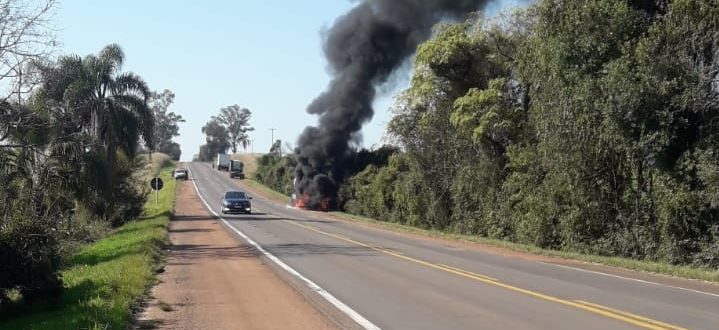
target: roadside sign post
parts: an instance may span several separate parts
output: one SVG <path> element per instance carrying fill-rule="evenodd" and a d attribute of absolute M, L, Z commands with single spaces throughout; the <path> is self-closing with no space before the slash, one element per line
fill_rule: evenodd
<path fill-rule="evenodd" d="M 161 178 L 157 177 L 156 177 L 151 180 L 150 184 L 152 189 L 155 190 L 156 194 L 156 206 L 158 206 L 159 200 L 159 190 L 163 189 L 164 184 Z"/>

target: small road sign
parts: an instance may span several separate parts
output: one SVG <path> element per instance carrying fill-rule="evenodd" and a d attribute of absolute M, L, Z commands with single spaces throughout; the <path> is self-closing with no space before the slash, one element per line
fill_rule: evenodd
<path fill-rule="evenodd" d="M 163 188 L 164 184 L 161 178 L 156 177 L 151 180 L 150 184 L 153 190 L 160 190 Z"/>

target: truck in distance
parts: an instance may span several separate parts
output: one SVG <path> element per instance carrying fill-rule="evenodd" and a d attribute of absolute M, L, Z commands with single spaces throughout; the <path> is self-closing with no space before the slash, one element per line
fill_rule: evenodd
<path fill-rule="evenodd" d="M 230 160 L 229 176 L 232 178 L 239 177 L 237 178 L 243 179 L 245 178 L 244 169 L 244 163 L 238 160 Z"/>
<path fill-rule="evenodd" d="M 225 154 L 218 154 L 217 156 L 216 167 L 218 170 L 222 170 L 229 171 L 230 167 L 230 159 L 229 155 Z"/>

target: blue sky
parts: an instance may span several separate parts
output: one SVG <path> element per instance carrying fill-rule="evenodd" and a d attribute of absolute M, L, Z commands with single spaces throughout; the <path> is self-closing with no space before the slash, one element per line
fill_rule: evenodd
<path fill-rule="evenodd" d="M 251 125 L 256 128 L 252 135 L 254 152 L 267 152 L 271 144 L 271 128 L 276 128 L 275 137 L 293 144 L 304 127 L 316 123 L 315 117 L 305 113 L 305 108 L 327 85 L 330 79 L 321 50 L 321 31 L 331 26 L 332 22 L 355 5 L 354 1 L 328 0 L 160 1 L 136 0 L 114 1 L 67 0 L 60 3 L 55 20 L 62 53 L 84 55 L 95 53 L 107 44 L 118 43 L 125 51 L 126 61 L 123 69 L 140 74 L 153 90 L 171 89 L 177 96 L 170 110 L 182 115 L 188 121 L 181 125 L 181 136 L 175 140 L 182 145 L 182 160 L 189 160 L 205 140 L 200 128 L 224 106 L 238 104 L 252 111 Z M 388 110 L 394 94 L 405 86 L 409 73 L 401 73 L 398 85 L 377 100 L 374 119 L 363 128 L 364 146 L 370 147 L 381 143 L 385 125 L 390 117 Z M 515 6 L 523 0 L 511 0 L 491 9 Z"/>

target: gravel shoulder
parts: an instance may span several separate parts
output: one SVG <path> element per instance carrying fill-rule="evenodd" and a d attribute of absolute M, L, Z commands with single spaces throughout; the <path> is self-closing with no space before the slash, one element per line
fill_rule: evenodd
<path fill-rule="evenodd" d="M 215 219 L 206 210 L 189 181 L 178 182 L 175 215 L 168 231 L 172 243 L 164 271 L 159 277 L 159 283 L 151 291 L 151 299 L 135 324 L 140 329 L 332 329 L 333 325 L 301 295 L 280 279 L 251 246 L 235 238 Z"/>

